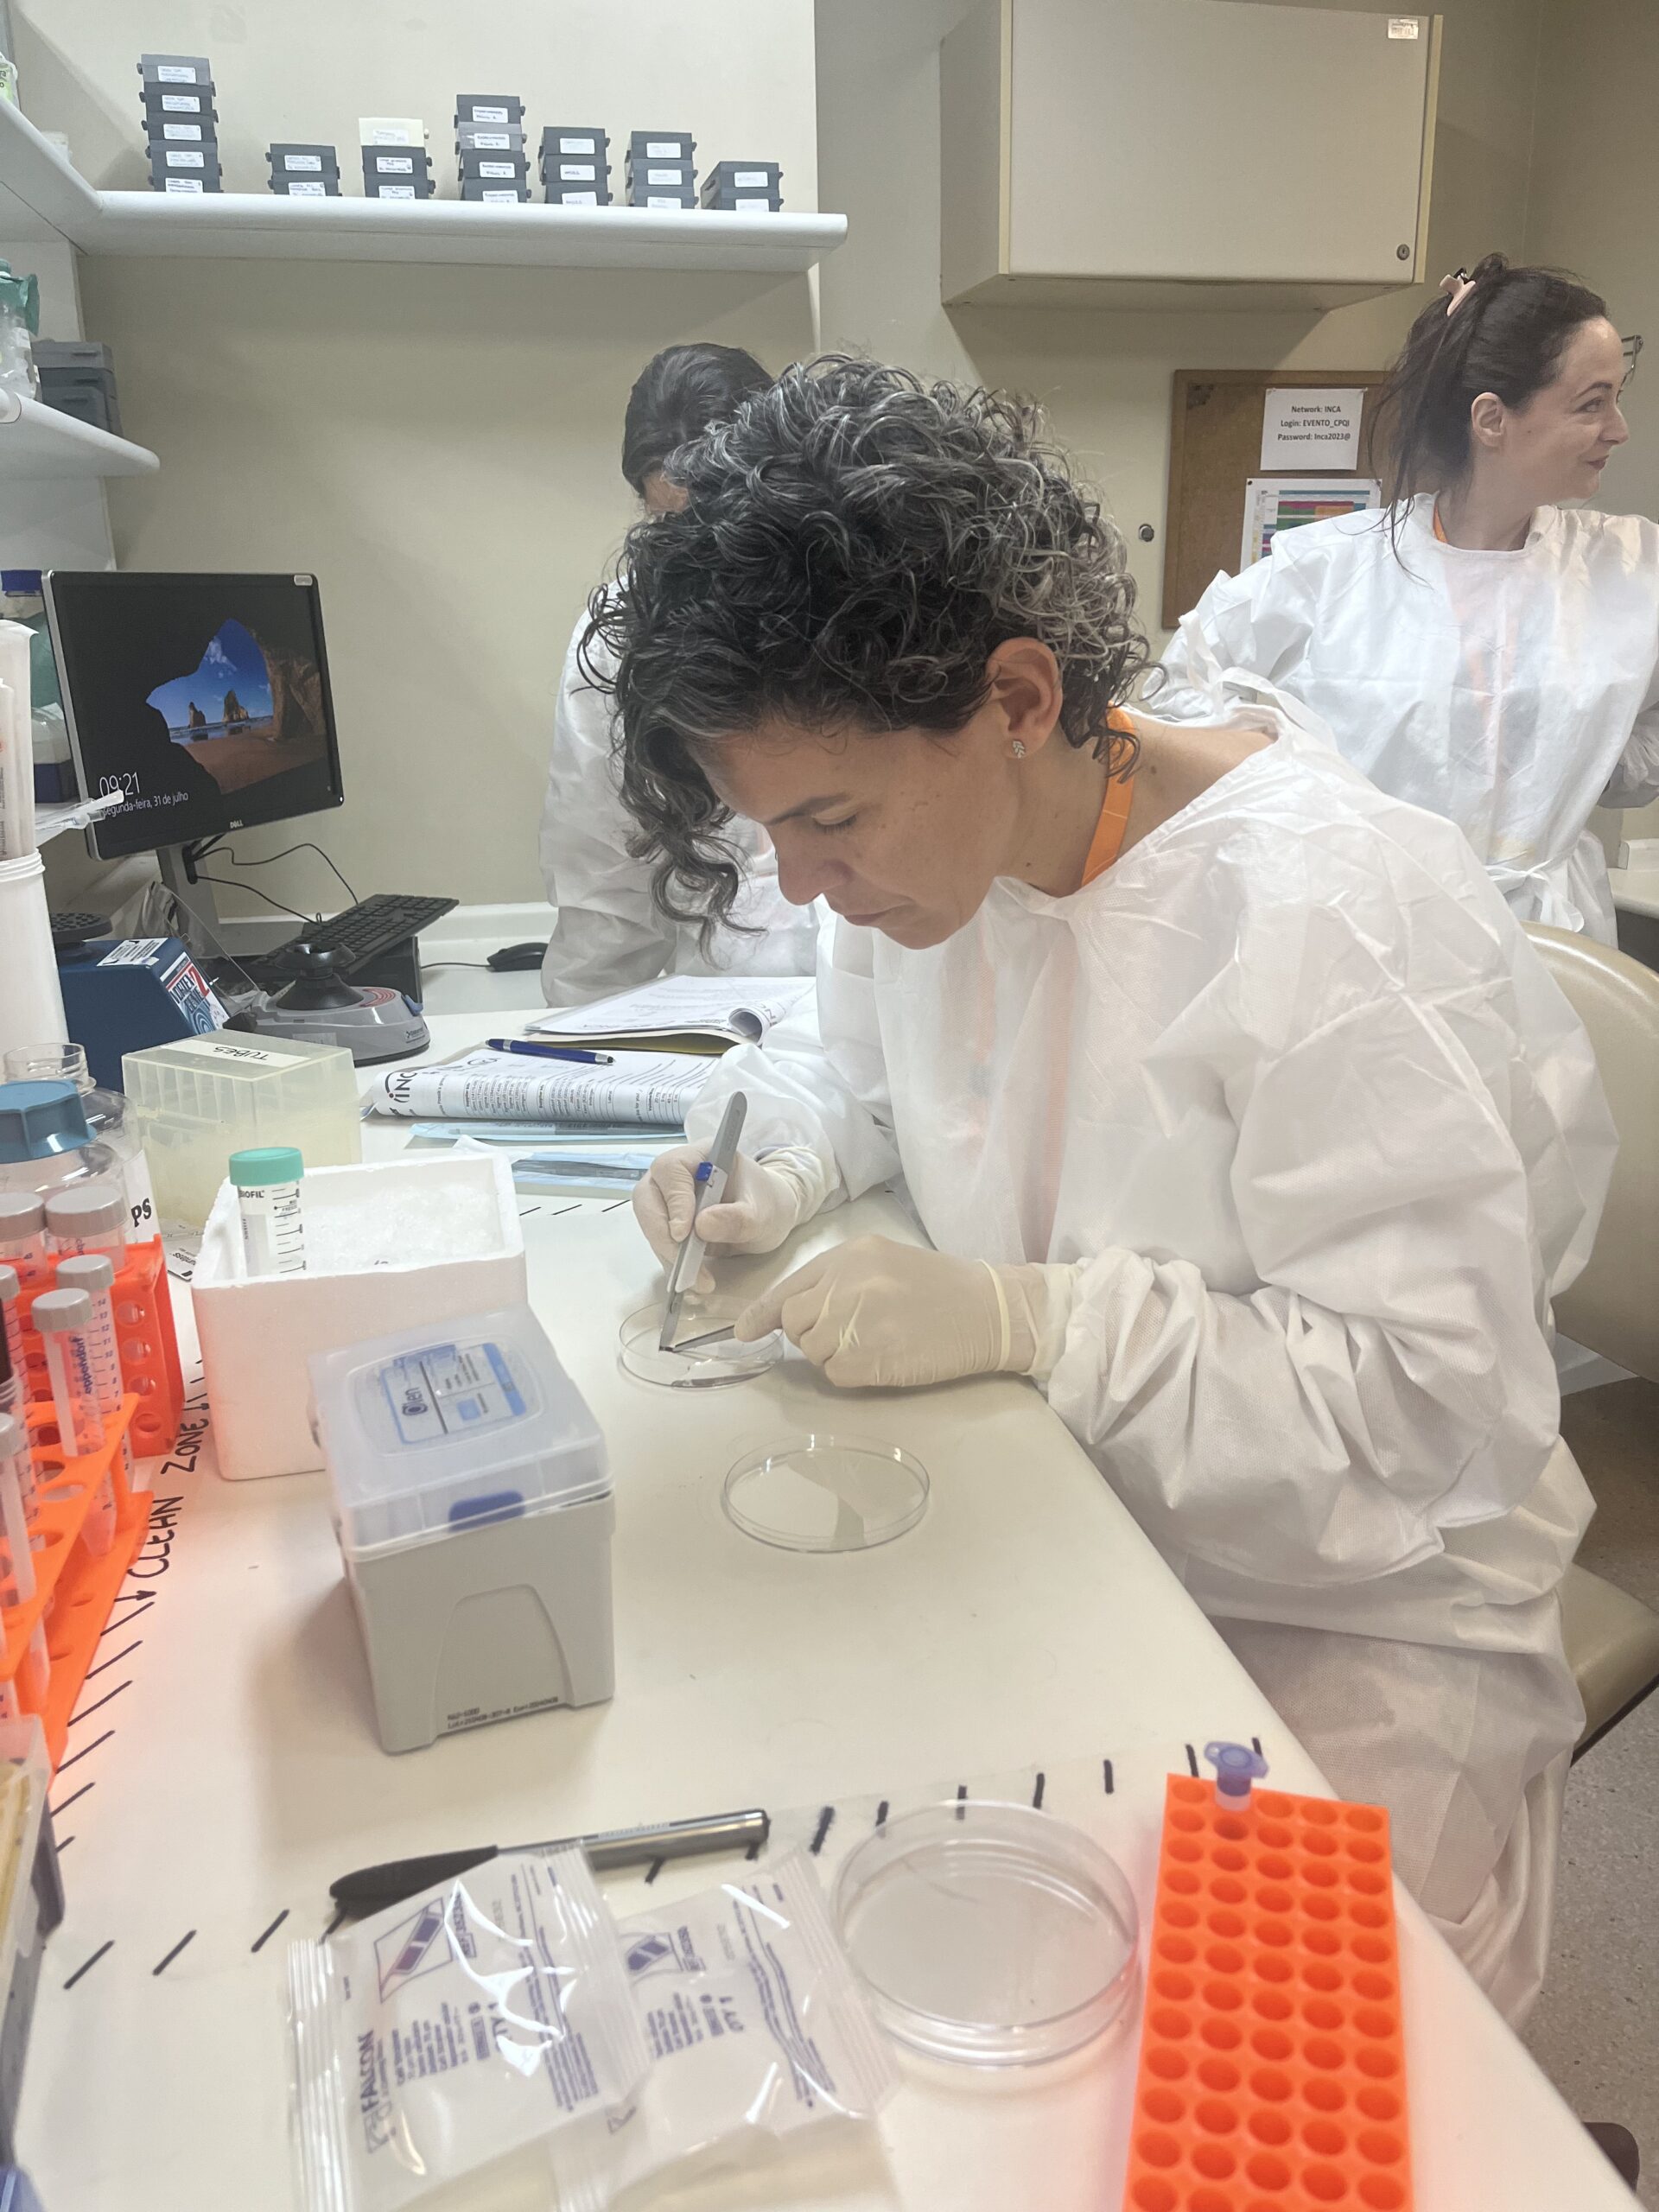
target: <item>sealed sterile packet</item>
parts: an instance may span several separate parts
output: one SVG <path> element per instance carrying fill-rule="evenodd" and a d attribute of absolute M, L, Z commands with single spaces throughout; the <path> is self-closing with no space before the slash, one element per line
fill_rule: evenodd
<path fill-rule="evenodd" d="M 559 2212 L 604 2212 L 624 2190 L 683 2163 L 686 2177 L 750 2164 L 807 2131 L 868 2120 L 883 2103 L 897 2079 L 891 2054 L 836 1942 L 810 1857 L 796 1850 L 765 1869 L 621 1923 L 622 1955 L 652 2065 L 639 2094 L 604 2127 L 567 2132 L 550 2145 Z"/>
<path fill-rule="evenodd" d="M 455 1880 L 317 1942 L 289 1947 L 288 1979 L 296 2162 L 305 2212 L 396 2212 L 445 2183 L 591 2121 L 602 2137 L 607 2117 L 630 2107 L 651 2063 L 623 1963 L 620 1937 L 580 1852 L 503 1853 Z"/>

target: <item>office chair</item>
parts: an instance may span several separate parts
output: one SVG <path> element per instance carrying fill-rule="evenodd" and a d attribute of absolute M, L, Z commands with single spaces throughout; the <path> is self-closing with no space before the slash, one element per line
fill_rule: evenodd
<path fill-rule="evenodd" d="M 1659 975 L 1625 955 L 1579 935 L 1529 923 L 1526 931 L 1588 1031 L 1620 1140 L 1619 1153 L 1593 1251 L 1583 1274 L 1555 1303 L 1555 1320 L 1563 1334 L 1637 1375 L 1659 1383 Z M 1580 1756 L 1659 1685 L 1659 1613 L 1603 1579 L 1574 1564 L 1561 1584 L 1564 1645 L 1586 1707 L 1586 1721 L 1575 1756 Z M 1592 1493 L 1597 1484 L 1594 1453 L 1580 1451 L 1580 1465 Z"/>

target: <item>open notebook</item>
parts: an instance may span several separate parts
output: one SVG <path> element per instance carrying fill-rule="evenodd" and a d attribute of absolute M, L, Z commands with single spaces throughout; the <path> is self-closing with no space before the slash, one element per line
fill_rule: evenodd
<path fill-rule="evenodd" d="M 737 1044 L 760 1042 L 772 1028 L 811 999 L 816 987 L 811 977 L 668 976 L 583 1007 L 552 1011 L 527 1024 L 528 1033 L 546 1041 L 623 1051 L 647 1051 L 687 1055 L 717 1056 Z"/>

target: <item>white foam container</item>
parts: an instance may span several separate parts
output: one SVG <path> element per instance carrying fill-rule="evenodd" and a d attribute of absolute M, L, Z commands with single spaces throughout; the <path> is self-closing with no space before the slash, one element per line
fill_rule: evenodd
<path fill-rule="evenodd" d="M 509 1164 L 493 1156 L 408 1158 L 307 1172 L 302 1188 L 306 1214 L 364 1197 L 469 1186 L 491 1193 L 497 1222 L 488 1249 L 447 1261 L 349 1273 L 248 1279 L 244 1270 L 238 1196 L 228 1182 L 222 1185 L 207 1222 L 192 1287 L 217 1462 L 220 1473 L 232 1481 L 308 1471 L 325 1464 L 309 1420 L 309 1357 L 404 1329 L 521 1304 L 528 1292 L 524 1243 Z"/>

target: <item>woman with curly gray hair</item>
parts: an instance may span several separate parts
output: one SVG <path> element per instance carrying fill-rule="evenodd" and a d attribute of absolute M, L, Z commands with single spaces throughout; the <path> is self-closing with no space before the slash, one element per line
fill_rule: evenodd
<path fill-rule="evenodd" d="M 1032 1376 L 1339 1789 L 1390 1805 L 1398 1870 L 1512 2018 L 1541 1979 L 1562 1783 L 1581 1712 L 1562 1654 L 1556 1587 L 1589 1511 L 1585 1487 L 1560 1440 L 1548 1303 L 1587 1255 L 1611 1156 L 1611 1132 L 1584 1034 L 1457 830 L 1377 792 L 1341 760 L 1316 718 L 1262 683 L 1216 678 L 1212 722 L 1173 728 L 1122 702 L 1143 657 L 1120 538 L 1025 405 L 834 359 L 794 370 L 675 462 L 687 505 L 630 543 L 628 594 L 595 610 L 615 659 L 623 789 L 667 913 L 717 919 L 736 891 L 733 817 L 765 825 L 791 899 L 825 898 L 843 918 L 819 982 L 820 1031 L 730 1054 L 636 1201 L 644 1230 L 665 1259 L 689 1230 L 696 1167 L 728 1096 L 747 1094 L 747 1154 L 698 1231 L 713 1250 L 771 1250 L 808 1216 L 902 1174 L 933 1249 L 860 1237 L 787 1275 L 737 1324 L 745 1338 L 782 1326 L 834 1386 L 907 1386 L 1001 1370 Z"/>

